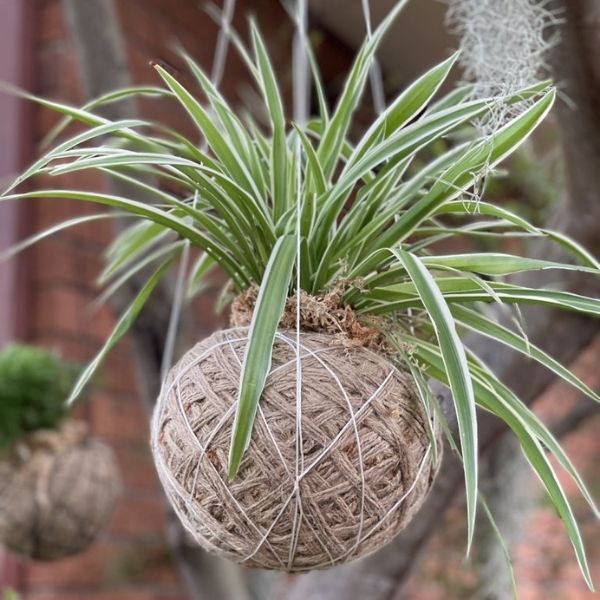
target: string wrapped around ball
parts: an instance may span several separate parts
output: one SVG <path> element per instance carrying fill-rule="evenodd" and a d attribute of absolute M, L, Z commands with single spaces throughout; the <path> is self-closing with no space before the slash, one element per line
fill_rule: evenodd
<path fill-rule="evenodd" d="M 121 487 L 116 461 L 112 450 L 103 443 L 88 436 L 87 426 L 81 422 L 66 419 L 56 430 L 38 430 L 17 443 L 0 462 L 0 542 L 13 551 L 28 558 L 47 561 L 67 557 L 82 551 L 93 543 L 111 515 Z"/>
<path fill-rule="evenodd" d="M 392 539 L 410 521 L 430 489 L 438 465 L 433 459 L 430 423 L 411 376 L 382 356 L 364 347 L 350 347 L 329 334 L 302 332 L 297 354 L 296 332 L 281 330 L 276 337 L 271 370 L 260 401 L 251 441 L 235 480 L 227 481 L 227 463 L 242 362 L 248 338 L 248 328 L 240 327 L 217 332 L 191 349 L 169 373 L 157 403 L 152 426 L 152 448 L 158 472 L 169 499 L 183 524 L 203 547 L 247 566 L 294 571 L 324 568 L 371 553 Z M 297 357 L 301 367 L 301 381 L 297 386 Z M 439 428 L 434 424 L 434 436 L 440 436 Z"/>

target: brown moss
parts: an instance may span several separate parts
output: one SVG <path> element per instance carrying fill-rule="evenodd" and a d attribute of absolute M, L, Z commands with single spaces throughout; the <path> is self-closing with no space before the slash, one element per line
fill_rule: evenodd
<path fill-rule="evenodd" d="M 313 296 L 301 289 L 300 296 L 300 329 L 304 332 L 326 333 L 337 337 L 340 342 L 349 347 L 365 347 L 388 354 L 390 353 L 382 332 L 384 320 L 373 317 L 367 318 L 359 317 L 351 307 L 342 303 L 342 291 L 336 289 L 322 296 Z M 254 285 L 235 298 L 231 307 L 230 323 L 232 327 L 250 326 L 258 294 L 258 288 Z M 279 323 L 281 329 L 292 330 L 296 329 L 298 295 L 294 294 L 287 299 L 284 311 Z"/>

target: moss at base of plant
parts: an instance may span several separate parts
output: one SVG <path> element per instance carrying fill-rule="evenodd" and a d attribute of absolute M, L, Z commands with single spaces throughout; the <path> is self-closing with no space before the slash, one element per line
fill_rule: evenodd
<path fill-rule="evenodd" d="M 68 411 L 65 401 L 74 382 L 76 371 L 73 365 L 63 363 L 52 353 L 43 349 L 17 344 L 6 347 L 0 354 L 0 453 L 4 452 L 13 445 L 15 441 L 25 434 L 40 429 L 50 429 L 55 427 Z"/>

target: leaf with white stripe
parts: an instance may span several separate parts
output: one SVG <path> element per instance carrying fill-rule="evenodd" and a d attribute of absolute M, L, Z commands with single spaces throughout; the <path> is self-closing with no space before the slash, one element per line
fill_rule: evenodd
<path fill-rule="evenodd" d="M 273 346 L 278 324 L 284 309 L 296 255 L 296 241 L 294 236 L 287 235 L 279 238 L 274 247 L 261 284 L 248 335 L 248 340 L 241 372 L 237 406 L 234 420 L 229 457 L 228 477 L 231 481 L 236 475 L 243 456 L 250 442 L 252 430 L 259 402 L 271 364 Z"/>
<path fill-rule="evenodd" d="M 478 460 L 477 431 L 477 421 L 473 388 L 464 347 L 456 331 L 455 321 L 445 300 L 433 277 L 417 257 L 405 251 L 392 251 L 408 273 L 427 311 L 428 316 L 434 328 L 451 390 L 457 417 L 465 475 L 468 528 L 468 552 L 472 542 L 475 523 L 477 502 Z"/>

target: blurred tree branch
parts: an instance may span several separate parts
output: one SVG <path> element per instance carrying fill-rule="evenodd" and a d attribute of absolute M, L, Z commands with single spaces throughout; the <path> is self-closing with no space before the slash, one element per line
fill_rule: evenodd
<path fill-rule="evenodd" d="M 552 425 L 551 429 L 555 437 L 559 439 L 564 437 L 572 433 L 587 423 L 593 418 L 597 418 L 600 414 L 600 407 L 592 401 L 585 399 L 580 402 L 566 415 L 561 419 Z"/>

